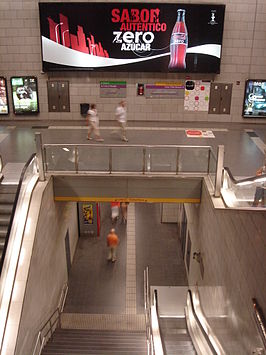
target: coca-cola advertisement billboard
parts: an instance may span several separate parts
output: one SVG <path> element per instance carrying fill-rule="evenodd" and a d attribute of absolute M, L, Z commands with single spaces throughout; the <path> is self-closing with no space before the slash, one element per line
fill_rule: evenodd
<path fill-rule="evenodd" d="M 170 4 L 164 3 L 90 3 L 39 3 L 43 67 L 43 71 L 70 70 L 162 72 L 184 72 L 219 73 L 221 56 L 225 5 L 204 5 L 175 3 Z"/>

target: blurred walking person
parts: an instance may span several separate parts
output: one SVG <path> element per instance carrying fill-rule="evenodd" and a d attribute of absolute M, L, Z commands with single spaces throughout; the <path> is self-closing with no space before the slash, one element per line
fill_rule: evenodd
<path fill-rule="evenodd" d="M 127 216 L 128 202 L 122 202 L 121 205 L 122 222 L 122 223 L 126 224 L 127 222 Z"/>
<path fill-rule="evenodd" d="M 116 262 L 116 257 L 117 247 L 119 243 L 119 239 L 116 233 L 114 228 L 112 228 L 109 233 L 107 237 L 107 245 L 109 250 L 108 251 L 108 261 Z"/>
<path fill-rule="evenodd" d="M 124 100 L 120 102 L 116 108 L 115 113 L 118 123 L 121 129 L 121 137 L 122 141 L 128 142 L 128 140 L 126 136 L 127 117 L 126 103 Z"/>
<path fill-rule="evenodd" d="M 94 133 L 96 141 L 102 142 L 105 139 L 101 138 L 99 128 L 99 119 L 97 111 L 96 106 L 95 104 L 91 104 L 91 108 L 88 111 L 88 124 L 89 126 L 87 139 L 90 140 L 92 139 L 91 134 Z"/>

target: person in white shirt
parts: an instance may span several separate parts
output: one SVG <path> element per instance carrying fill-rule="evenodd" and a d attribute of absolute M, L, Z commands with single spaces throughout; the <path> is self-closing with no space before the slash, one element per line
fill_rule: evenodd
<path fill-rule="evenodd" d="M 121 101 L 116 108 L 115 113 L 118 123 L 121 129 L 121 137 L 122 141 L 128 142 L 126 135 L 127 116 L 126 103 L 125 101 Z"/>
<path fill-rule="evenodd" d="M 91 108 L 88 111 L 88 123 L 89 127 L 88 131 L 88 135 L 87 139 L 90 140 L 92 139 L 91 134 L 94 133 L 96 138 L 96 141 L 105 141 L 103 140 L 105 139 L 101 138 L 99 128 L 99 119 L 97 111 L 96 106 L 95 104 L 91 104 Z"/>

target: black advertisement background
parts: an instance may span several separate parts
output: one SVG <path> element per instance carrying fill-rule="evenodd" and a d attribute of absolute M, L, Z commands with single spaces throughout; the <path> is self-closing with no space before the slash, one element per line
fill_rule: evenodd
<path fill-rule="evenodd" d="M 86 37 L 92 34 L 97 42 L 101 42 L 103 48 L 108 51 L 110 58 L 125 58 L 129 59 L 138 57 L 131 51 L 120 51 L 121 44 L 113 43 L 114 38 L 113 31 L 120 31 L 121 22 L 115 23 L 111 21 L 112 16 L 111 12 L 113 8 L 122 9 L 153 9 L 160 8 L 159 22 L 168 24 L 166 32 L 153 32 L 155 36 L 150 55 L 160 54 L 165 53 L 170 51 L 169 47 L 171 34 L 177 18 L 177 10 L 181 8 L 186 10 L 185 20 L 188 31 L 188 47 L 192 47 L 204 44 L 222 44 L 223 29 L 225 5 L 183 4 L 129 3 L 39 3 L 41 36 L 49 38 L 49 27 L 47 18 L 50 17 L 57 23 L 59 23 L 59 12 L 67 17 L 69 26 L 69 33 L 77 35 L 77 25 L 82 26 Z M 168 72 L 169 56 L 165 56 L 151 61 L 97 69 L 89 68 L 90 70 L 117 71 L 143 71 Z M 194 65 L 196 55 L 187 53 L 186 60 L 186 69 L 180 72 L 195 72 L 218 73 L 220 69 L 220 59 L 215 57 L 201 54 L 197 54 L 197 66 Z M 57 70 L 86 70 L 86 68 L 72 68 L 65 66 L 44 62 L 43 67 L 44 71 Z M 210 25 L 209 23 L 211 19 L 211 11 L 215 11 L 215 20 L 218 24 Z M 132 30 L 133 33 L 137 31 Z"/>

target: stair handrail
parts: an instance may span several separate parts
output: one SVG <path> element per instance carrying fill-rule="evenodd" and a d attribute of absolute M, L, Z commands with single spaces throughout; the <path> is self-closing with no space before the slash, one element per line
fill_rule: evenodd
<path fill-rule="evenodd" d="M 160 330 L 158 306 L 158 296 L 157 291 L 158 290 L 154 289 L 152 295 L 151 316 L 151 338 L 153 346 L 153 354 L 156 355 L 165 355 L 166 353 L 165 345 L 163 341 L 162 340 L 161 330 Z M 156 345 L 155 343 L 156 340 Z"/>
<path fill-rule="evenodd" d="M 18 212 L 17 210 L 21 201 L 25 196 L 26 192 L 32 191 L 38 179 L 38 168 L 35 154 L 32 154 L 22 170 L 18 185 L 12 210 L 4 246 L 2 257 L 0 264 L 1 279 L 0 280 L 0 305 L 2 314 L 1 316 L 2 320 L 0 330 L 0 353 L 3 346 L 6 329 L 11 303 L 11 299 L 19 260 L 24 231 L 26 214 L 27 214 L 26 208 L 21 208 Z M 12 249 L 7 246 L 12 242 L 16 243 L 15 254 L 14 256 Z M 15 217 L 21 215 L 23 220 L 18 221 Z M 3 297 L 9 300 L 8 302 L 3 302 Z M 10 249 L 10 255 L 7 254 L 9 249 Z"/>
<path fill-rule="evenodd" d="M 59 301 L 58 306 L 41 328 L 38 333 L 34 348 L 33 353 L 32 355 L 37 355 L 35 354 L 41 355 L 44 346 L 48 340 L 52 337 L 53 333 L 57 327 L 58 324 L 60 328 L 61 326 L 61 314 L 63 311 L 64 306 L 66 298 L 68 291 L 68 285 L 66 282 L 63 287 L 61 292 Z M 54 321 L 52 321 L 53 318 L 56 313 L 57 315 Z M 47 325 L 49 325 L 49 326 L 45 333 L 44 330 L 45 330 Z M 50 335 L 48 339 L 47 338 L 48 335 Z M 38 344 L 39 346 L 39 350 L 37 350 L 38 348 Z"/>
<path fill-rule="evenodd" d="M 2 175 L 3 163 L 1 153 L 0 156 L 0 177 Z"/>
<path fill-rule="evenodd" d="M 144 302 L 145 322 L 146 331 L 147 347 L 147 354 L 150 355 L 152 354 L 151 343 L 151 329 L 150 310 L 150 303 L 149 284 L 149 270 L 148 265 L 144 270 Z"/>
<path fill-rule="evenodd" d="M 12 225 L 14 218 L 17 205 L 21 188 L 24 178 L 26 172 L 32 161 L 35 159 L 36 155 L 37 154 L 33 153 L 24 166 L 20 177 L 16 193 L 13 205 L 10 219 L 8 227 L 7 234 L 5 240 L 4 249 L 3 247 L 2 257 L 0 261 L 0 276 L 1 274 L 4 260 L 10 235 Z"/>
<path fill-rule="evenodd" d="M 254 311 L 254 315 L 257 327 L 265 349 L 266 349 L 266 323 L 264 315 L 262 310 L 258 303 L 256 298 L 252 298 L 253 305 Z"/>
<path fill-rule="evenodd" d="M 248 183 L 252 184 L 253 183 L 259 182 L 262 179 L 266 179 L 266 174 L 262 174 L 258 176 L 252 176 L 247 178 L 236 180 L 238 179 L 235 179 L 229 167 L 224 167 L 224 169 L 228 174 L 230 179 L 235 185 L 239 185 L 239 186 L 248 184 Z"/>
<path fill-rule="evenodd" d="M 220 351 L 219 354 L 214 347 L 200 320 L 199 319 L 197 314 L 195 310 L 192 294 L 191 290 L 189 289 L 187 294 L 188 294 L 190 301 L 192 312 L 197 324 L 198 325 L 203 336 L 206 341 L 209 348 L 213 355 L 220 355 Z"/>

